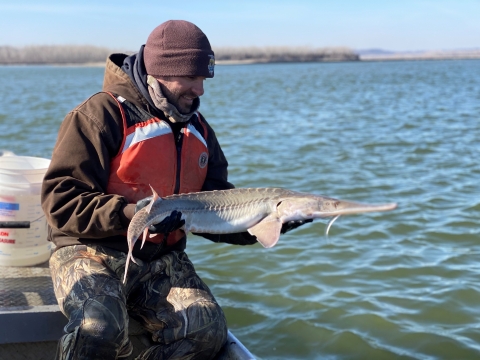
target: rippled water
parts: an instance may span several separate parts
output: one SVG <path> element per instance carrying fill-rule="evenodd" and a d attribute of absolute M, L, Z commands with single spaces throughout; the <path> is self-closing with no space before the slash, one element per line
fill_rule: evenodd
<path fill-rule="evenodd" d="M 198 237 L 191 237 L 187 252 L 225 310 L 231 331 L 259 358 L 271 359 L 477 359 L 480 355 L 480 61 L 447 61 L 217 66 L 215 79 L 207 81 L 201 110 L 215 129 L 230 163 L 230 179 L 238 187 L 277 186 L 358 201 L 400 203 L 394 212 L 341 217 L 333 226 L 328 237 L 324 236 L 325 222 L 318 221 L 283 236 L 274 249 L 215 244 Z M 22 155 L 50 157 L 59 124 L 70 109 L 101 88 L 103 68 L 36 67 L 0 67 L 0 148 Z"/>

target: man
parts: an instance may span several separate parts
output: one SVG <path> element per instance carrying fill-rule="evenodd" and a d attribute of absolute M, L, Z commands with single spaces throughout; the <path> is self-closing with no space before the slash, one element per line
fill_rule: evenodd
<path fill-rule="evenodd" d="M 45 176 L 42 191 L 42 206 L 49 224 L 49 238 L 57 246 L 50 263 L 55 292 L 60 308 L 69 320 L 57 351 L 57 359 L 115 359 L 129 356 L 133 350 L 127 334 L 129 315 L 135 319 L 151 333 L 155 345 L 142 352 L 138 359 L 212 359 L 226 342 L 227 330 L 224 314 L 208 288 L 198 276 L 184 251 L 186 247 L 186 235 L 182 230 L 181 212 L 174 212 L 162 222 L 149 228 L 152 235 L 141 250 L 138 241 L 132 254 L 139 263 L 130 265 L 126 283 L 122 284 L 127 250 L 126 231 L 133 214 L 150 201 L 150 185 L 162 196 L 178 193 L 234 188 L 227 180 L 227 162 L 213 131 L 198 110 L 205 80 L 214 76 L 214 53 L 205 34 L 192 23 L 177 20 L 164 22 L 150 34 L 145 45 L 135 55 L 113 54 L 107 59 L 103 91 L 92 96 L 68 114 L 61 125 L 49 168 Z M 212 241 L 243 245 L 256 243 L 256 238 L 247 233 L 225 235 L 201 234 Z M 286 231 L 303 223 L 292 222 L 284 225 Z"/>

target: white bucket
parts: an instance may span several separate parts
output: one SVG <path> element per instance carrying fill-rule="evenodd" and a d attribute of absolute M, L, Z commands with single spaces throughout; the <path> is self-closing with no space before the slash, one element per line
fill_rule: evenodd
<path fill-rule="evenodd" d="M 19 156 L 8 154 L 0 157 L 0 221 L 30 221 L 30 229 L 16 229 L 0 228 L 0 266 L 30 266 L 39 264 L 47 261 L 51 255 L 52 245 L 47 239 L 47 225 L 40 201 L 40 191 L 44 175 L 50 163 L 49 159 Z"/>

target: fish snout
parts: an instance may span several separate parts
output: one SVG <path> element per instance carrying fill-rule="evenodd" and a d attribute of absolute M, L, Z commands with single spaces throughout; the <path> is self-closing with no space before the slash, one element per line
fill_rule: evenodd
<path fill-rule="evenodd" d="M 318 203 L 318 209 L 319 209 L 323 212 L 329 213 L 330 212 L 338 210 L 342 202 L 336 199 L 326 198 L 327 199 L 319 200 Z"/>

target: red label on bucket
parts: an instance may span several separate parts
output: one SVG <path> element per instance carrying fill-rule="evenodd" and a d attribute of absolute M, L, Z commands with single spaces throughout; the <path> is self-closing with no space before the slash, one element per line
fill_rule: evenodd
<path fill-rule="evenodd" d="M 0 243 L 13 244 L 15 244 L 15 239 L 1 239 L 0 237 Z"/>

